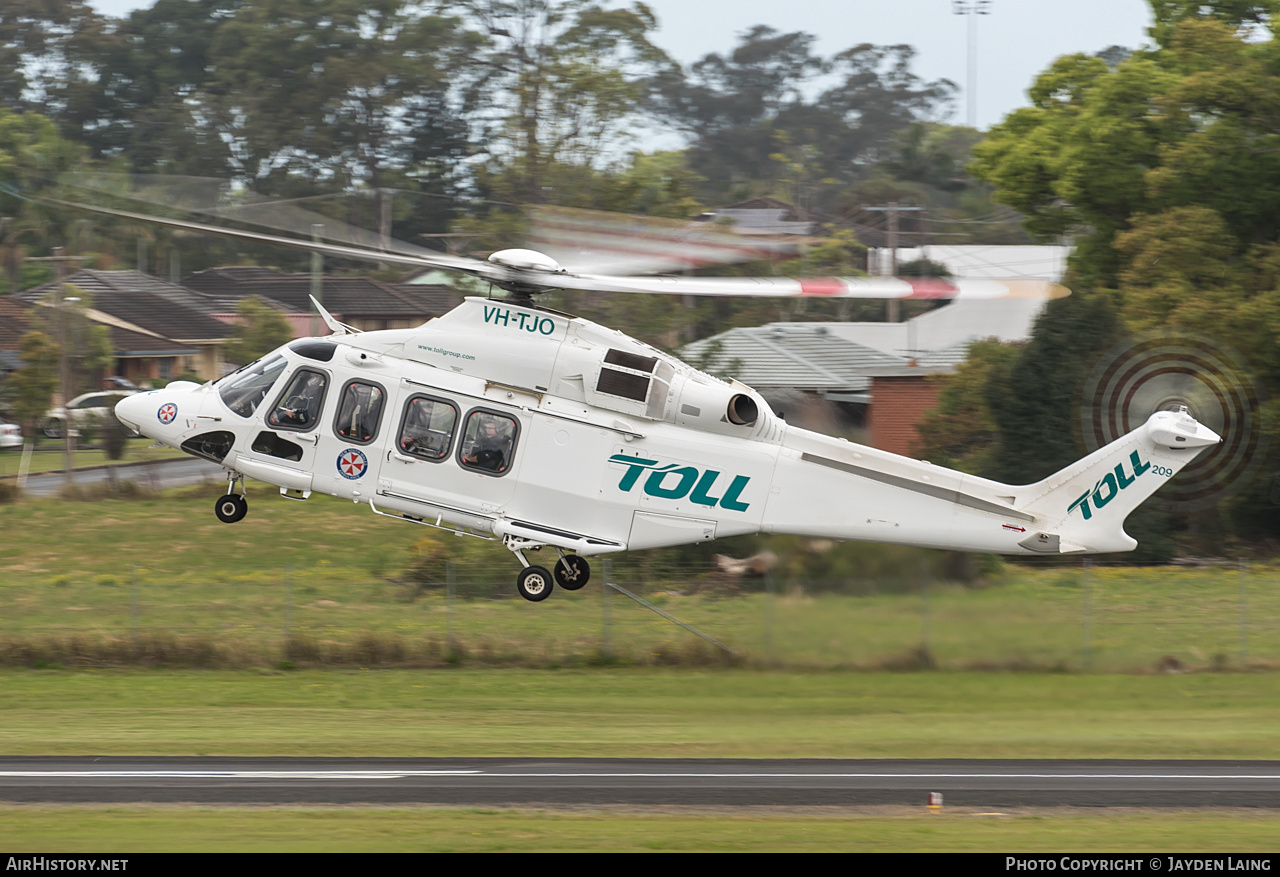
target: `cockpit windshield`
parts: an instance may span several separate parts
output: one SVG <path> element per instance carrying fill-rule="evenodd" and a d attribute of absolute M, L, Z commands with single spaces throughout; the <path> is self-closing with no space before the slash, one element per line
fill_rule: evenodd
<path fill-rule="evenodd" d="M 287 361 L 281 354 L 276 354 L 252 364 L 229 376 L 219 385 L 219 393 L 224 403 L 235 413 L 246 418 L 251 417 L 259 406 L 286 365 Z"/>

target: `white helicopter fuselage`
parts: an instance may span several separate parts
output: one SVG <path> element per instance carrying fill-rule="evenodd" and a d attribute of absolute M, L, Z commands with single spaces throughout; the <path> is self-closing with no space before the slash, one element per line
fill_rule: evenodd
<path fill-rule="evenodd" d="M 505 542 L 513 551 L 547 546 L 585 556 L 698 542 L 739 534 L 784 533 L 1007 554 L 1042 554 L 1131 550 L 1136 544 L 1122 529 L 1124 519 L 1140 502 L 1219 437 L 1184 413 L 1160 412 L 1132 432 L 1042 482 L 1018 486 L 1002 484 L 787 425 L 749 386 L 713 378 L 643 343 L 585 320 L 533 306 L 475 298 L 415 329 L 385 330 L 296 341 L 256 364 L 208 385 L 179 384 L 124 399 L 116 408 L 119 419 L 149 437 L 218 462 L 235 477 L 247 475 L 301 499 L 316 491 L 369 504 L 375 511 Z M 313 395 L 311 414 L 294 419 L 294 395 Z M 485 428 L 494 434 L 492 459 L 478 451 Z"/>

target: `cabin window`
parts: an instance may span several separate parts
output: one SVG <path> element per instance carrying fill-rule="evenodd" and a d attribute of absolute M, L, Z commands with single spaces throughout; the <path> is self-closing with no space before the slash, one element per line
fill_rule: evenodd
<path fill-rule="evenodd" d="M 219 381 L 219 394 L 225 405 L 234 413 L 245 418 L 252 417 L 285 367 L 287 362 L 283 356 L 276 354 L 270 357 L 254 362 Z"/>
<path fill-rule="evenodd" d="M 403 454 L 426 460 L 438 462 L 446 458 L 449 453 L 458 418 L 458 411 L 452 404 L 446 401 L 425 396 L 415 396 L 408 401 L 398 439 L 398 447 Z"/>
<path fill-rule="evenodd" d="M 303 448 L 299 445 L 281 437 L 270 431 L 261 431 L 250 446 L 254 452 L 271 456 L 290 461 L 301 461 L 303 454 Z"/>
<path fill-rule="evenodd" d="M 380 386 L 360 381 L 351 381 L 344 387 L 338 409 L 335 425 L 335 430 L 338 436 L 356 444 L 367 444 L 375 438 L 385 399 L 385 392 Z"/>
<path fill-rule="evenodd" d="M 327 376 L 320 372 L 304 368 L 295 372 L 267 418 L 267 424 L 274 428 L 297 431 L 307 431 L 313 428 L 319 420 L 327 383 Z"/>
<path fill-rule="evenodd" d="M 464 467 L 494 475 L 504 475 L 511 467 L 518 431 L 518 423 L 514 418 L 495 412 L 477 409 L 469 413 L 459 450 L 459 461 Z"/>

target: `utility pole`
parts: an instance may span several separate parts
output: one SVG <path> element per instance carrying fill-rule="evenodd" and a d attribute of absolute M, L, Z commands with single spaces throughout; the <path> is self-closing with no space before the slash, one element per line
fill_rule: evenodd
<path fill-rule="evenodd" d="M 953 13 L 967 17 L 968 32 L 967 109 L 967 126 L 976 129 L 976 77 L 977 67 L 976 44 L 976 15 L 989 15 L 992 0 L 953 0 Z"/>
<path fill-rule="evenodd" d="M 80 261 L 81 257 L 68 256 L 63 247 L 54 247 L 50 257 L 34 258 L 29 261 L 45 261 L 53 263 L 55 275 L 53 304 L 58 328 L 59 360 L 59 387 L 64 415 L 63 429 L 64 451 L 64 484 L 69 487 L 72 482 L 74 442 L 71 412 L 69 408 L 71 379 L 68 349 L 66 304 L 78 302 L 79 298 L 65 296 L 65 265 Z"/>
<path fill-rule="evenodd" d="M 897 276 L 897 256 L 899 229 L 899 214 L 903 212 L 919 212 L 925 209 L 920 207 L 902 207 L 896 202 L 890 202 L 886 205 L 878 207 L 864 207 L 863 210 L 877 212 L 885 212 L 887 216 L 887 241 L 890 252 L 890 267 L 889 276 Z M 900 322 L 900 301 L 896 299 L 887 299 L 887 322 Z"/>
<path fill-rule="evenodd" d="M 323 291 L 323 257 L 319 251 L 313 250 L 310 255 L 311 278 L 310 285 L 310 293 L 322 307 L 324 302 Z M 324 233 L 324 225 L 317 223 L 311 226 L 313 242 L 320 243 Z M 318 322 L 319 316 L 313 310 L 309 323 L 309 334 L 314 337 L 319 334 Z"/>

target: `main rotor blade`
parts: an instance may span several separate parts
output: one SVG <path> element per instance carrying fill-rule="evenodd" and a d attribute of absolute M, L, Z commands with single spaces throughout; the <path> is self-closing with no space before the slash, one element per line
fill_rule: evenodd
<path fill-rule="evenodd" d="M 177 229 L 278 245 L 343 258 L 458 271 L 480 277 L 495 283 L 510 282 L 515 272 L 504 266 L 464 257 L 447 256 L 443 254 L 430 256 L 381 251 L 272 235 L 258 232 L 199 223 L 49 198 L 32 199 L 13 192 L 26 200 L 148 224 Z"/>
<path fill-rule="evenodd" d="M 289 199 L 267 198 L 245 188 L 231 195 L 227 180 L 219 178 L 137 174 L 71 173 L 59 177 L 60 184 L 74 189 L 143 204 L 142 210 L 160 209 L 167 212 L 198 215 L 308 240 L 319 239 L 329 243 L 385 252 L 432 257 L 436 251 L 380 235 L 336 218 L 304 208 L 301 203 L 341 196 L 350 193 L 333 193 Z"/>
<path fill-rule="evenodd" d="M 973 299 L 1030 298 L 1041 300 L 1065 297 L 1071 293 L 1065 286 L 1048 281 L 1014 279 L 1010 280 L 973 279 L 868 277 L 783 278 L 777 277 L 744 278 L 732 277 L 618 277 L 603 275 L 544 275 L 534 279 L 525 274 L 523 280 L 550 288 L 606 292 L 637 292 L 679 295 L 748 297 L 809 297 L 855 299 Z"/>

